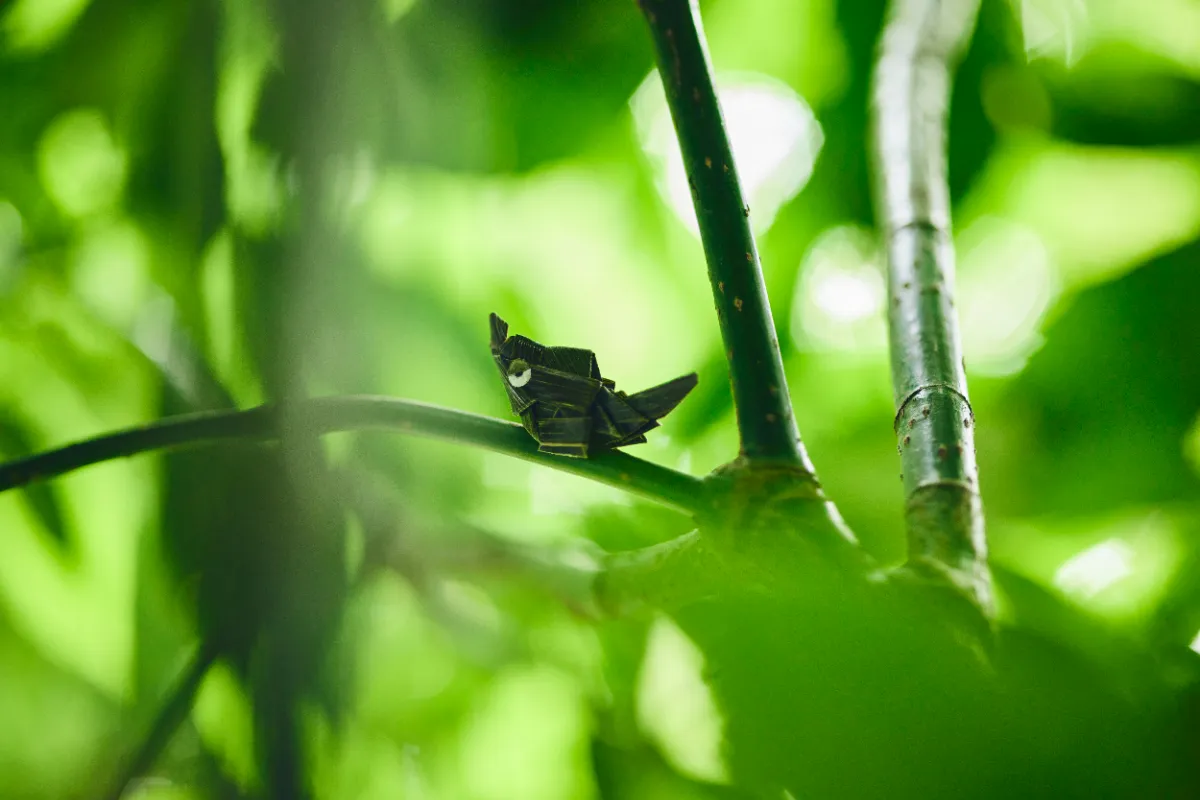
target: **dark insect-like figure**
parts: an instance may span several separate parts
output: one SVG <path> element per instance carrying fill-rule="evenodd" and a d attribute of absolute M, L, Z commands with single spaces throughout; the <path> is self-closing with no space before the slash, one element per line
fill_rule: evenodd
<path fill-rule="evenodd" d="M 490 317 L 492 355 L 502 375 L 513 412 L 521 416 L 525 428 L 539 444 L 539 451 L 574 457 L 587 457 L 589 452 L 646 442 L 645 433 L 658 426 L 658 420 L 674 409 L 697 384 L 697 375 L 692 373 L 632 395 L 616 390 L 614 381 L 601 377 L 594 352 L 581 348 L 544 346 L 521 335 L 508 336 L 508 324 L 493 313 Z"/>

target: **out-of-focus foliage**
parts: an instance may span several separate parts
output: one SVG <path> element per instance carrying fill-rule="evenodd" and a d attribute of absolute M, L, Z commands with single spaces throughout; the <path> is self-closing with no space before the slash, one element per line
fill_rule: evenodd
<path fill-rule="evenodd" d="M 890 749 L 922 732 L 897 727 L 922 716 L 945 739 L 955 771 L 1017 761 L 1082 797 L 1160 785 L 1152 741 L 1197 747 L 1196 695 L 1170 694 L 1195 677 L 1188 644 L 1200 649 L 1200 123 L 1200 10 L 1189 0 L 987 1 L 955 87 L 949 141 L 958 253 L 957 298 L 978 425 L 978 451 L 1011 675 L 1035 676 L 987 696 L 974 653 L 884 607 L 885 596 L 839 595 L 823 577 L 793 598 L 737 597 L 659 619 L 590 624 L 552 598 L 538 581 L 471 555 L 472 530 L 535 548 L 644 547 L 689 530 L 688 519 L 573 477 L 465 448 L 374 433 L 327 439 L 328 486 L 378 479 L 393 498 L 381 522 L 348 503 L 333 526 L 280 522 L 272 481 L 234 451 L 110 462 L 0 499 L 0 797 L 44 798 L 93 794 L 147 725 L 201 633 L 255 631 L 285 597 L 305 601 L 320 646 L 326 672 L 304 699 L 300 724 L 318 798 L 731 798 L 736 777 L 838 797 L 840 773 L 894 796 L 955 781 Z M 702 476 L 737 452 L 725 365 L 689 200 L 642 21 L 634 3 L 398 0 L 327 4 L 333 76 L 309 97 L 288 80 L 287 21 L 308 5 L 247 0 L 9 0 L 0 11 L 0 446 L 5 458 L 183 411 L 256 403 L 274 392 L 272 324 L 298 330 L 311 393 L 382 393 L 509 417 L 486 345 L 490 310 L 542 342 L 590 347 L 620 387 L 638 388 L 696 369 L 702 385 L 636 455 Z M 867 550 L 887 565 L 904 557 L 883 320 L 886 295 L 874 232 L 866 143 L 868 82 L 883 4 L 856 0 L 717 0 L 700 4 L 760 244 L 800 426 L 828 491 Z M 188 722 L 132 798 L 190 798 L 253 795 L 267 782 L 254 719 L 271 679 L 228 657 L 207 674 Z M 316 272 L 293 282 L 295 263 L 276 253 L 268 270 L 262 244 L 289 235 L 298 168 L 285 149 L 320 130 L 325 186 L 338 223 Z M 321 592 L 285 582 L 307 557 L 330 569 Z M 981 733 L 958 716 L 1002 717 L 1004 726 Z M 352 583 L 342 609 L 335 590 L 343 573 Z M 345 526 L 346 545 L 319 538 Z M 1191 730 L 1170 716 L 1191 708 Z"/>

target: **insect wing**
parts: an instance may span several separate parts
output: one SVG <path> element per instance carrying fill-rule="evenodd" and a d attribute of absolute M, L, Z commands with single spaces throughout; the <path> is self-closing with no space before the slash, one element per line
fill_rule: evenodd
<path fill-rule="evenodd" d="M 642 391 L 627 397 L 628 404 L 645 416 L 656 420 L 661 418 L 674 409 L 697 384 L 699 378 L 694 372 L 663 384 Z"/>
<path fill-rule="evenodd" d="M 597 406 L 612 423 L 619 440 L 624 440 L 631 436 L 655 427 L 654 422 L 628 403 L 623 393 L 614 393 L 606 389 L 600 393 L 597 402 Z"/>
<path fill-rule="evenodd" d="M 585 416 L 602 386 L 598 380 L 539 366 L 531 366 L 532 374 L 529 381 L 521 390 L 541 404 L 572 411 Z"/>
<path fill-rule="evenodd" d="M 589 416 L 559 416 L 548 418 L 539 418 L 537 425 L 538 431 L 539 451 L 575 457 L 587 457 L 592 421 Z"/>
<path fill-rule="evenodd" d="M 518 414 L 523 414 L 529 409 L 536 404 L 537 400 L 521 389 L 512 387 L 506 379 L 504 383 L 513 413 Z"/>
<path fill-rule="evenodd" d="M 492 313 L 489 318 L 490 328 L 490 344 L 493 354 L 498 353 L 507 337 L 508 328 L 508 324 L 496 314 Z"/>
<path fill-rule="evenodd" d="M 583 348 L 563 347 L 546 347 L 543 352 L 544 366 L 557 370 L 567 372 L 589 378 L 600 379 L 600 375 L 594 352 Z"/>
<path fill-rule="evenodd" d="M 533 365 L 544 365 L 546 348 L 542 345 L 522 335 L 514 335 L 507 338 L 503 343 L 500 349 L 500 356 L 507 361 L 521 359 Z"/>
<path fill-rule="evenodd" d="M 525 411 L 521 413 L 522 425 L 530 436 L 536 441 L 539 437 L 538 428 L 538 420 L 536 403 L 532 403 Z"/>
<path fill-rule="evenodd" d="M 592 441 L 595 446 L 607 448 L 615 447 L 625 436 L 612 418 L 605 409 L 602 399 L 598 400 L 592 407 L 593 424 L 592 429 Z"/>

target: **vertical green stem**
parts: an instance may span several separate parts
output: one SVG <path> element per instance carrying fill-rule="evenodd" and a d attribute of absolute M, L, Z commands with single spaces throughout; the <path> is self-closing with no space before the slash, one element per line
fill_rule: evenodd
<path fill-rule="evenodd" d="M 986 566 L 986 544 L 973 439 L 974 419 L 968 395 L 953 297 L 954 264 L 946 158 L 946 132 L 952 68 L 973 29 L 979 0 L 894 0 L 884 31 L 875 75 L 874 128 L 880 214 L 886 240 L 890 300 L 888 309 L 892 375 L 896 408 L 895 429 L 902 460 L 911 564 L 934 568 L 971 590 L 985 607 L 990 603 L 990 581 Z"/>
<path fill-rule="evenodd" d="M 657 62 L 680 145 L 700 230 L 729 367 L 743 456 L 749 461 L 774 461 L 788 463 L 811 477 L 814 471 L 802 444 L 792 410 L 779 347 L 749 217 L 713 83 L 709 59 L 697 9 L 691 0 L 638 0 L 654 40 Z"/>

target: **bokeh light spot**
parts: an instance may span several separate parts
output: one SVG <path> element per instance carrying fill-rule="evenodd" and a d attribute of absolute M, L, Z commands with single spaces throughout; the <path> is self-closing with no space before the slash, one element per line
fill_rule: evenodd
<path fill-rule="evenodd" d="M 54 44 L 67 33 L 89 4 L 89 0 L 17 0 L 8 9 L 3 22 L 4 41 L 8 50 L 18 53 L 31 53 L 43 50 Z"/>
<path fill-rule="evenodd" d="M 1200 414 L 1195 419 L 1183 439 L 1183 447 L 1184 457 L 1198 475 L 1200 475 Z"/>
<path fill-rule="evenodd" d="M 254 761 L 254 733 L 250 701 L 233 671 L 225 664 L 220 662 L 210 668 L 201 685 L 192 713 L 192 720 L 207 751 L 213 755 L 227 775 L 231 776 L 241 788 L 246 789 L 257 783 L 257 770 Z"/>
<path fill-rule="evenodd" d="M 761 232 L 769 228 L 781 206 L 797 194 L 807 182 L 823 143 L 823 133 L 808 104 L 787 85 L 761 74 L 740 74 L 717 80 L 720 101 L 744 194 L 751 210 L 751 221 L 756 231 Z M 631 98 L 631 106 L 643 148 L 657 169 L 659 188 L 669 205 L 693 233 L 699 233 L 685 169 L 658 72 L 653 70 Z"/>
<path fill-rule="evenodd" d="M 660 616 L 651 628 L 637 688 L 637 715 L 640 726 L 664 753 L 664 757 L 679 771 L 697 779 L 713 782 L 728 781 L 728 772 L 721 755 L 724 721 L 703 678 L 704 656 L 697 646 L 674 623 Z"/>
<path fill-rule="evenodd" d="M 1200 162 L 1194 154 L 1179 151 L 1083 146 L 1016 137 L 1000 147 L 958 214 L 959 226 L 968 226 L 981 216 L 995 215 L 1027 227 L 1041 238 L 1066 289 L 1074 290 L 1116 278 L 1154 256 L 1190 241 L 1200 234 Z"/>
<path fill-rule="evenodd" d="M 1019 12 L 1026 55 L 1029 60 L 1048 58 L 1060 61 L 1069 67 L 1075 64 L 1086 49 L 1090 29 L 1088 9 L 1084 0 L 1019 0 Z"/>
<path fill-rule="evenodd" d="M 809 349 L 856 351 L 874 351 L 886 348 L 886 329 L 882 313 L 886 292 L 880 257 L 873 233 L 862 227 L 841 226 L 825 232 L 816 240 L 803 261 L 793 300 L 791 333 L 798 346 Z"/>
<path fill-rule="evenodd" d="M 1132 572 L 1133 550 L 1127 543 L 1116 539 L 1110 539 L 1091 547 L 1067 561 L 1055 573 L 1055 584 L 1063 591 L 1084 599 L 1091 599 L 1104 590 L 1127 578 Z"/>
<path fill-rule="evenodd" d="M 0 281 L 6 280 L 13 272 L 17 264 L 24 238 L 24 226 L 22 218 L 19 212 L 10 202 L 0 201 Z"/>
<path fill-rule="evenodd" d="M 1031 228 L 988 216 L 979 220 L 962 233 L 959 244 L 960 260 L 957 296 L 964 351 L 973 372 L 996 377 L 1018 372 L 1042 343 L 1038 327 L 1059 291 L 1059 282 L 1041 238 Z"/>
<path fill-rule="evenodd" d="M 394 23 L 398 21 L 414 7 L 416 0 L 382 0 L 382 5 L 385 17 L 389 23 Z"/>
<path fill-rule="evenodd" d="M 1106 43 L 1132 46 L 1133 50 L 1125 48 L 1117 50 L 1127 53 L 1139 50 L 1161 57 L 1166 65 L 1173 62 L 1185 75 L 1200 77 L 1200 5 L 1193 0 L 1155 0 L 1149 3 L 1144 0 L 1106 0 L 1099 2 L 1090 2 L 1093 35 L 1091 39 L 1095 44 Z"/>
<path fill-rule="evenodd" d="M 86 236 L 75 251 L 70 268 L 71 287 L 74 293 L 104 321 L 121 331 L 129 331 L 150 294 L 149 263 L 149 247 L 141 231 L 130 221 L 122 220 L 98 229 Z"/>
<path fill-rule="evenodd" d="M 126 154 L 114 139 L 104 118 L 98 110 L 82 108 L 64 113 L 51 122 L 43 133 L 38 150 L 38 166 L 41 179 L 48 193 L 61 210 L 71 216 L 80 217 L 112 207 L 121 198 L 126 176 Z"/>
<path fill-rule="evenodd" d="M 587 728 L 579 689 L 571 679 L 560 671 L 546 667 L 511 668 L 501 674 L 478 706 L 463 733 L 461 754 L 465 792 L 459 796 L 476 800 L 569 800 L 593 796 L 587 774 Z"/>

